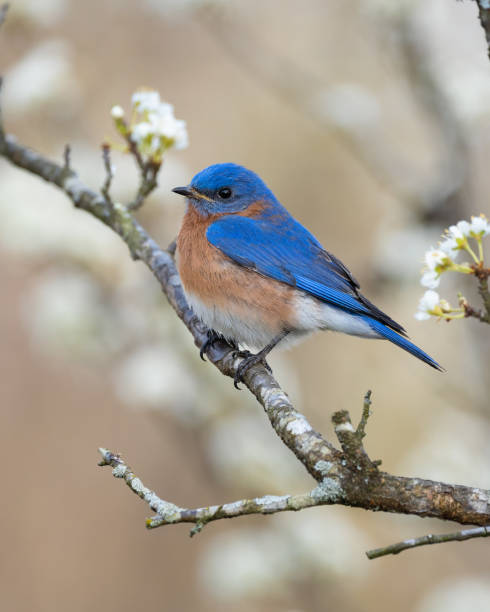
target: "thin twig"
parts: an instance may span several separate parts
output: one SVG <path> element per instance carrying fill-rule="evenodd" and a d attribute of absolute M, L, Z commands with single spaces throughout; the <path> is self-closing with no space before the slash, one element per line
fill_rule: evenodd
<path fill-rule="evenodd" d="M 67 171 L 71 171 L 71 146 L 67 143 L 64 148 L 63 156 L 64 164 L 64 169 Z"/>
<path fill-rule="evenodd" d="M 312 428 L 305 417 L 297 411 L 272 375 L 261 364 L 249 368 L 244 377 L 244 383 L 263 407 L 276 433 L 303 464 L 315 480 L 327 486 L 339 504 L 391 512 L 430 516 L 463 524 L 484 525 L 490 523 L 490 491 L 414 478 L 406 478 L 378 471 L 372 461 L 360 451 L 354 428 L 350 425 L 350 431 L 337 431 L 340 440 L 344 442 L 342 452 Z M 115 202 L 112 208 L 102 196 L 88 189 L 72 170 L 68 174 L 64 168 L 19 143 L 11 136 L 0 137 L 0 153 L 13 164 L 39 176 L 63 190 L 77 207 L 95 216 L 118 233 L 127 245 L 133 258 L 143 260 L 158 280 L 171 305 L 192 334 L 199 349 L 208 340 L 208 330 L 194 314 L 187 303 L 173 257 L 160 248 L 124 206 Z M 223 342 L 216 342 L 207 353 L 209 360 L 224 374 L 233 378 L 241 360 L 235 356 L 233 348 Z M 350 456 L 346 433 L 355 441 Z"/>
<path fill-rule="evenodd" d="M 106 176 L 102 187 L 101 192 L 107 202 L 113 207 L 113 202 L 110 193 L 110 189 L 112 182 L 114 174 L 110 156 L 110 145 L 105 142 L 102 146 L 102 153 L 104 165 Z"/>
<path fill-rule="evenodd" d="M 470 539 L 490 536 L 490 526 L 483 526 L 476 528 L 463 530 L 456 532 L 444 534 L 430 534 L 416 538 L 409 539 L 404 541 L 381 548 L 371 550 L 366 552 L 367 557 L 371 560 L 392 554 L 395 555 L 405 550 L 427 545 L 458 541 L 464 541 Z"/>
<path fill-rule="evenodd" d="M 147 529 L 152 529 L 170 524 L 183 523 L 194 523 L 195 527 L 190 532 L 191 536 L 198 534 L 207 523 L 217 520 L 253 514 L 272 514 L 285 511 L 297 511 L 315 506 L 335 503 L 335 499 L 327 488 L 320 485 L 307 494 L 275 496 L 271 495 L 250 499 L 244 499 L 234 502 L 192 509 L 183 508 L 162 499 L 144 485 L 124 461 L 120 455 L 103 448 L 98 448 L 102 458 L 98 465 L 112 467 L 114 477 L 123 479 L 131 490 L 147 503 L 152 510 L 158 514 L 146 520 Z"/>
<path fill-rule="evenodd" d="M 443 520 L 452 520 L 461 524 L 486 525 L 490 524 L 490 491 L 476 488 L 392 475 L 378 470 L 376 463 L 370 460 L 345 411 L 334 415 L 337 435 L 343 450 L 337 450 L 334 445 L 313 429 L 305 417 L 295 409 L 288 397 L 271 374 L 262 364 L 256 364 L 244 374 L 244 384 L 263 407 L 275 432 L 315 479 L 321 492 L 320 501 L 380 511 L 436 517 Z M 188 305 L 173 257 L 159 247 L 128 210 L 126 206 L 116 203 L 111 206 L 103 196 L 89 189 L 74 172 L 19 143 L 0 128 L 0 154 L 14 165 L 40 177 L 62 190 L 78 208 L 90 213 L 116 232 L 128 246 L 131 256 L 144 262 L 155 276 L 172 307 L 191 333 L 198 349 L 208 340 L 208 330 L 196 316 Z M 207 352 L 208 359 L 225 375 L 233 378 L 241 361 L 231 346 L 220 340 L 213 344 Z"/>
<path fill-rule="evenodd" d="M 490 323 L 490 317 L 483 309 L 479 309 L 473 308 L 466 300 L 462 301 L 462 306 L 464 310 L 464 317 L 469 318 L 475 318 L 481 322 Z M 447 318 L 446 321 L 451 321 L 451 318 Z"/>
<path fill-rule="evenodd" d="M 151 158 L 145 160 L 140 151 L 136 143 L 131 137 L 131 131 L 127 129 L 124 137 L 127 144 L 129 153 L 132 155 L 140 171 L 140 184 L 135 198 L 127 206 L 128 210 L 134 211 L 140 208 L 146 199 L 158 185 L 157 178 L 162 165 L 161 161 L 157 161 Z"/>
<path fill-rule="evenodd" d="M 479 19 L 482 27 L 485 33 L 488 51 L 488 56 L 490 60 L 490 5 L 488 0 L 476 0 L 478 7 L 479 15 Z"/>
<path fill-rule="evenodd" d="M 371 413 L 370 408 L 372 403 L 371 399 L 372 391 L 368 390 L 365 395 L 364 399 L 363 406 L 362 416 L 357 428 L 356 434 L 361 442 L 366 435 L 365 428 L 367 424 L 368 419 Z"/>
<path fill-rule="evenodd" d="M 483 302 L 486 314 L 479 319 L 483 321 L 490 324 L 490 295 L 489 286 L 490 268 L 484 268 L 482 262 L 477 266 L 473 266 L 475 276 L 477 277 L 479 282 L 479 286 L 478 290 Z"/>
<path fill-rule="evenodd" d="M 483 267 L 483 261 L 478 264 L 473 264 L 471 267 L 475 276 L 478 280 L 478 291 L 482 299 L 484 309 L 478 309 L 474 308 L 467 302 L 465 298 L 460 297 L 460 305 L 464 310 L 464 317 L 473 317 L 484 323 L 490 324 L 490 294 L 488 282 L 490 275 L 490 268 Z"/>
<path fill-rule="evenodd" d="M 131 133 L 129 129 L 125 123 L 126 127 L 125 138 L 129 151 L 134 158 L 142 174 L 145 172 L 146 165 L 144 160 L 138 148 L 137 144 L 131 137 Z"/>
<path fill-rule="evenodd" d="M 482 298 L 484 306 L 487 315 L 479 319 L 481 320 L 489 324 L 490 324 L 490 294 L 488 280 L 488 275 L 486 278 L 482 277 L 479 280 L 479 293 Z"/>
<path fill-rule="evenodd" d="M 335 412 L 332 416 L 335 432 L 343 450 L 344 457 L 342 461 L 352 469 L 355 473 L 362 474 L 365 484 L 378 482 L 380 475 L 378 468 L 382 461 L 372 461 L 363 447 L 364 429 L 370 414 L 371 394 L 369 390 L 364 397 L 362 415 L 360 422 L 356 430 L 354 427 L 348 411 L 344 410 Z"/>
<path fill-rule="evenodd" d="M 128 204 L 128 209 L 133 211 L 138 209 L 141 207 L 145 200 L 157 186 L 157 177 L 161 167 L 161 163 L 149 159 L 145 164 L 140 176 L 140 185 L 138 191 L 134 200 Z"/>

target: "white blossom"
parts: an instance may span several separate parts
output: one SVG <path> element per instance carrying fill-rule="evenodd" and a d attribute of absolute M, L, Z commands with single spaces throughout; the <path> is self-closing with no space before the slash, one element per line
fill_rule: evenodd
<path fill-rule="evenodd" d="M 428 289 L 419 301 L 418 310 L 414 315 L 416 319 L 421 320 L 425 320 L 429 319 L 434 310 L 439 303 L 440 302 L 440 298 L 437 292 Z"/>
<path fill-rule="evenodd" d="M 137 144 L 141 144 L 152 132 L 152 125 L 148 122 L 140 122 L 131 127 L 131 137 L 133 141 Z"/>
<path fill-rule="evenodd" d="M 451 262 L 450 258 L 444 250 L 431 248 L 430 250 L 426 252 L 424 257 L 426 266 L 421 279 L 421 284 L 426 287 L 433 289 L 439 285 L 441 271 L 442 272 Z"/>
<path fill-rule="evenodd" d="M 453 265 L 461 250 L 465 250 L 473 254 L 468 243 L 468 238 L 473 238 L 479 240 L 490 233 L 490 224 L 485 216 L 482 213 L 479 217 L 472 216 L 471 221 L 462 220 L 451 226 L 447 229 L 437 249 L 431 248 L 424 254 L 425 266 L 421 280 L 421 285 L 430 289 L 434 289 L 439 285 L 441 273 L 449 269 L 456 269 Z M 427 318 L 423 316 L 420 318 Z"/>
<path fill-rule="evenodd" d="M 425 253 L 425 264 L 429 270 L 436 270 L 438 266 L 443 266 L 447 262 L 448 256 L 443 250 L 439 249 L 435 249 L 431 248 L 430 250 Z"/>
<path fill-rule="evenodd" d="M 176 149 L 182 149 L 188 147 L 188 137 L 185 121 L 176 119 L 173 114 L 173 107 L 167 105 L 171 110 L 170 112 L 166 111 L 164 113 L 152 114 L 150 117 L 150 121 L 156 136 L 161 136 L 174 141 L 174 145 Z"/>
<path fill-rule="evenodd" d="M 459 246 L 455 238 L 448 236 L 446 236 L 443 241 L 439 245 L 439 249 L 445 253 L 446 253 L 448 257 L 452 259 L 456 259 L 459 254 Z"/>
<path fill-rule="evenodd" d="M 439 286 L 440 280 L 440 274 L 433 270 L 427 270 L 423 272 L 422 277 L 420 282 L 422 286 L 426 287 L 430 289 L 434 289 Z"/>
<path fill-rule="evenodd" d="M 135 92 L 132 96 L 131 101 L 133 106 L 137 111 L 142 112 L 158 112 L 162 105 L 159 93 L 153 90 L 143 90 Z M 170 105 L 166 105 L 171 107 L 173 113 L 173 107 Z"/>
<path fill-rule="evenodd" d="M 124 117 L 124 111 L 121 106 L 117 105 L 116 105 L 112 107 L 111 112 L 111 116 L 115 119 L 120 119 Z"/>
<path fill-rule="evenodd" d="M 161 101 L 159 92 L 151 90 L 142 90 L 134 93 L 132 97 L 133 110 L 138 117 L 130 126 L 132 140 L 148 155 L 160 154 L 171 145 L 177 149 L 185 149 L 188 145 L 188 136 L 185 121 L 176 119 L 174 115 L 174 108 L 171 104 Z"/>
<path fill-rule="evenodd" d="M 449 226 L 448 233 L 449 237 L 453 238 L 457 240 L 463 240 L 469 236 L 470 232 L 470 225 L 467 221 L 460 221 L 455 225 Z"/>
<path fill-rule="evenodd" d="M 482 237 L 486 236 L 490 234 L 490 224 L 483 214 L 477 217 L 473 216 L 471 222 L 469 232 L 474 237 Z"/>

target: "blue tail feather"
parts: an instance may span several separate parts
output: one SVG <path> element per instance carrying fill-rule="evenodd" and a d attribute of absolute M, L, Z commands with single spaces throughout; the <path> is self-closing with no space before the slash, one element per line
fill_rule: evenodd
<path fill-rule="evenodd" d="M 427 354 L 404 337 L 400 335 L 382 323 L 369 317 L 362 317 L 370 326 L 375 331 L 379 333 L 383 337 L 420 359 L 432 367 L 440 371 L 446 371 L 438 363 Z"/>

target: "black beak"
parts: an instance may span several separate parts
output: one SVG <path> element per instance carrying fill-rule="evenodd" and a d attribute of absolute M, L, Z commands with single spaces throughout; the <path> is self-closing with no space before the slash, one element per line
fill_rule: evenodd
<path fill-rule="evenodd" d="M 183 187 L 177 187 L 172 189 L 173 192 L 186 197 L 193 197 L 193 193 L 190 187 L 186 186 L 181 186 Z"/>

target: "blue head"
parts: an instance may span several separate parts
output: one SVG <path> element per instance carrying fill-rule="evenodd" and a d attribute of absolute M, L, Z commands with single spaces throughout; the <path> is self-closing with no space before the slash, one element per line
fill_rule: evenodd
<path fill-rule="evenodd" d="M 223 163 L 210 166 L 196 174 L 188 186 L 173 188 L 174 192 L 187 197 L 191 205 L 202 215 L 236 213 L 244 210 L 257 201 L 263 201 L 273 203 L 277 202 L 276 198 L 257 174 L 239 165 L 231 163 Z"/>

